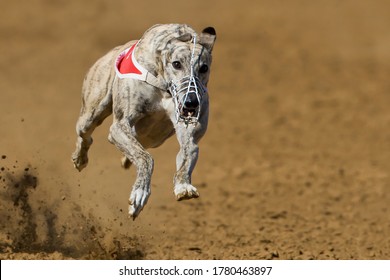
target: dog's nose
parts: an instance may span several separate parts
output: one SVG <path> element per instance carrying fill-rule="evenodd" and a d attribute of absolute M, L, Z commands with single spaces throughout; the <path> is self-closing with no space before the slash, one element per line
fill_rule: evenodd
<path fill-rule="evenodd" d="M 195 109 L 199 106 L 199 102 L 197 98 L 196 94 L 192 93 L 189 93 L 184 103 L 184 107 L 187 109 Z"/>

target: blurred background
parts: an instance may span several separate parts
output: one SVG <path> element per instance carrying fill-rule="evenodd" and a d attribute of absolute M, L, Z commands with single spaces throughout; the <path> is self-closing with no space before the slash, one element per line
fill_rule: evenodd
<path fill-rule="evenodd" d="M 389 195 L 390 119 L 390 51 L 390 2 L 385 0 L 365 1 L 356 0 L 192 1 L 145 1 L 119 0 L 109 1 L 21 0 L 0 2 L 0 157 L 0 253 L 1 259 L 67 259 L 361 259 L 389 259 L 390 245 Z M 157 23 L 187 23 L 199 32 L 209 25 L 217 30 L 209 88 L 211 103 L 209 130 L 200 144 L 200 157 L 192 179 L 202 195 L 196 200 L 177 202 L 174 197 L 172 181 L 178 144 L 174 137 L 152 153 L 155 159 L 155 170 L 152 182 L 152 196 L 138 219 L 134 221 L 127 218 L 127 201 L 135 176 L 134 168 L 129 171 L 120 169 L 120 153 L 106 140 L 111 118 L 95 131 L 88 167 L 80 173 L 73 168 L 70 158 L 76 140 L 75 125 L 81 105 L 81 86 L 85 73 L 94 62 L 112 48 L 141 37 L 145 30 Z"/>

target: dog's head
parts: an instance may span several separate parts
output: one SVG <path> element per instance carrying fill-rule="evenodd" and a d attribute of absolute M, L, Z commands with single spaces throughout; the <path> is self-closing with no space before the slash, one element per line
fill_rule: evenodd
<path fill-rule="evenodd" d="M 167 90 L 172 96 L 175 103 L 177 121 L 183 121 L 188 124 L 197 122 L 201 112 L 203 99 L 206 99 L 207 89 L 212 60 L 212 51 L 216 37 L 216 33 L 213 27 L 205 28 L 200 35 L 197 35 L 193 29 L 185 25 L 167 25 L 174 30 L 169 31 L 167 27 L 158 25 L 148 31 L 154 35 L 154 40 L 148 42 L 155 44 L 153 50 L 155 65 L 150 65 L 157 77 L 164 80 L 167 85 Z M 156 30 L 161 30 L 157 34 Z"/>

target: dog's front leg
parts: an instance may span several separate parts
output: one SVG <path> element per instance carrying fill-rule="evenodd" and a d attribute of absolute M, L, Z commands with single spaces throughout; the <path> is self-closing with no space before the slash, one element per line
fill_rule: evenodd
<path fill-rule="evenodd" d="M 150 185 L 154 162 L 151 156 L 142 146 L 132 134 L 129 122 L 123 121 L 118 122 L 114 122 L 110 129 L 109 141 L 115 145 L 132 163 L 134 163 L 137 169 L 137 177 L 132 189 L 129 201 L 129 213 L 132 218 L 135 219 L 146 204 L 151 192 Z"/>
<path fill-rule="evenodd" d="M 176 132 L 178 140 L 180 147 L 179 153 L 177 154 L 176 163 L 177 171 L 174 177 L 174 193 L 178 201 L 182 200 L 200 197 L 197 190 L 191 183 L 191 178 L 192 172 L 196 164 L 198 157 L 199 148 L 198 147 L 197 140 L 194 136 L 194 127 L 192 126 L 186 127 L 180 123 L 180 126 L 176 128 Z"/>

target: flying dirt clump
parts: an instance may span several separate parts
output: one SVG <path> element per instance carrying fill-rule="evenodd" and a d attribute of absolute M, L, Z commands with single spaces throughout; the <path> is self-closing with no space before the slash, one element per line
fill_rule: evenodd
<path fill-rule="evenodd" d="M 22 172 L 19 171 L 17 166 L 18 162 L 16 161 L 12 166 L 2 165 L 0 169 L 1 173 L 0 178 L 2 185 L 0 196 L 2 202 L 0 207 L 1 211 L 1 217 L 0 224 L 1 232 L 7 236 L 7 243 L 12 246 L 13 250 L 19 251 L 23 247 L 27 246 L 26 250 L 30 250 L 37 238 L 36 229 L 36 224 L 34 221 L 32 208 L 29 202 L 29 192 L 37 187 L 38 183 L 38 180 L 36 176 L 30 173 L 30 167 L 25 167 Z M 4 160 L 7 158 L 6 155 L 2 155 L 0 159 Z M 2 239 L 1 243 L 5 242 Z M 9 230 L 13 228 L 12 232 Z"/>
<path fill-rule="evenodd" d="M 16 161 L 11 164 L 6 155 L 2 155 L 0 161 L 0 259 L 7 259 L 100 259 L 140 259 L 144 257 L 142 251 L 133 248 L 137 242 L 131 237 L 109 235 L 109 230 L 100 224 L 98 220 L 90 214 L 84 214 L 80 206 L 72 202 L 64 202 L 63 197 L 57 192 L 58 197 L 53 198 L 53 194 L 46 193 L 39 185 L 38 173 L 37 168 L 27 164 L 22 166 Z"/>

